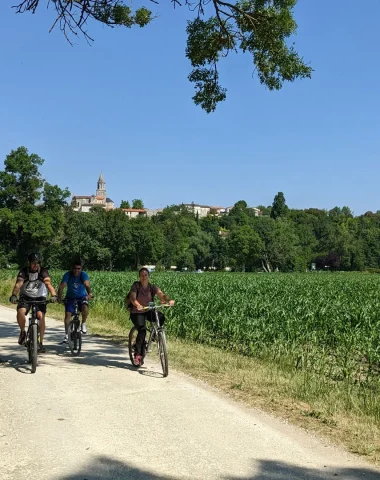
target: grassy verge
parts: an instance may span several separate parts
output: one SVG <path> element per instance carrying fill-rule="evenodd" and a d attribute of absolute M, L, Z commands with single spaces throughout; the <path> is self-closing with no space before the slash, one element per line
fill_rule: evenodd
<path fill-rule="evenodd" d="M 323 436 L 333 442 L 342 445 L 351 452 L 364 457 L 368 461 L 380 466 L 380 425 L 375 424 L 373 418 L 359 413 L 347 413 L 346 404 L 358 400 L 353 393 L 349 394 L 344 388 L 326 388 L 325 380 L 300 372 L 288 372 L 275 365 L 215 348 L 192 344 L 170 339 L 169 343 L 170 353 L 170 364 L 175 368 L 207 383 L 226 393 L 237 401 L 286 419 L 290 422 Z"/>
<path fill-rule="evenodd" d="M 238 401 L 286 419 L 290 422 L 321 435 L 370 461 L 380 466 L 380 423 L 360 408 L 363 401 L 358 391 L 343 382 L 337 383 L 328 383 L 326 379 L 310 372 L 289 370 L 275 364 L 229 352 L 216 348 L 187 342 L 169 337 L 170 366 L 193 377 L 208 383 Z M 126 338 L 131 325 L 127 313 L 115 305 L 94 301 L 88 322 L 92 333 L 107 337 L 111 340 L 118 341 L 122 338 Z M 6 305 L 13 285 L 13 281 L 1 281 L 0 286 L 0 302 Z M 63 318 L 62 306 L 49 305 L 47 314 L 59 319 Z M 377 397 L 371 400 L 378 403 Z"/>

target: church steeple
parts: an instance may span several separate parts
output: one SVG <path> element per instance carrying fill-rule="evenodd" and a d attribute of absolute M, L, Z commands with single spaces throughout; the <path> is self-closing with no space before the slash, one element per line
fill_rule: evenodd
<path fill-rule="evenodd" d="M 96 194 L 97 198 L 98 196 L 106 198 L 106 191 L 104 178 L 101 171 L 97 184 L 97 189 Z"/>

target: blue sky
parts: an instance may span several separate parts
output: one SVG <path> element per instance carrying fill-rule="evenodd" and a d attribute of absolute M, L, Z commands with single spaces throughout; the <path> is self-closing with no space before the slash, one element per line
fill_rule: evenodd
<path fill-rule="evenodd" d="M 287 84 L 280 92 L 268 92 L 253 75 L 251 59 L 244 55 L 231 55 L 222 62 L 220 69 L 221 82 L 228 89 L 227 100 L 210 116 L 192 103 L 193 86 L 186 80 L 191 68 L 185 56 L 186 38 L 186 20 L 193 16 L 186 8 L 173 10 L 168 3 L 151 4 L 160 17 L 152 24 L 142 29 L 110 29 L 92 22 L 88 31 L 96 40 L 90 47 L 82 38 L 71 47 L 58 29 L 48 34 L 54 17 L 43 5 L 36 14 L 16 15 L 12 9 L 13 0 L 0 2 L 0 159 L 22 144 L 46 160 L 41 172 L 49 182 L 68 187 L 73 194 L 91 195 L 101 170 L 105 178 L 108 196 L 118 205 L 122 199 L 142 198 L 146 207 L 155 208 L 181 202 L 228 206 L 243 198 L 250 205 L 270 205 L 276 192 L 283 191 L 290 208 L 330 208 L 347 205 L 358 215 L 370 210 L 380 210 L 379 182 L 380 176 L 380 106 L 379 83 L 380 72 L 378 24 L 380 13 L 380 0 L 366 0 L 365 13 L 355 0 L 299 0 L 294 14 L 300 29 L 294 39 L 298 51 L 314 68 L 313 79 Z"/>

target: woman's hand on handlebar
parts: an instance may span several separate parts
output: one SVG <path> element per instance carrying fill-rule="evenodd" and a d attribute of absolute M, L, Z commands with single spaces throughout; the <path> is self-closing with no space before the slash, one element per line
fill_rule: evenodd
<path fill-rule="evenodd" d="M 164 305 L 173 306 L 175 305 L 175 301 L 174 300 L 170 300 L 167 302 L 162 301 L 161 304 Z"/>

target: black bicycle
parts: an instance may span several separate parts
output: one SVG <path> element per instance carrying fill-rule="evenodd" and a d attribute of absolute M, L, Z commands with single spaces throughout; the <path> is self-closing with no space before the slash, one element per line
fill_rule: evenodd
<path fill-rule="evenodd" d="M 38 360 L 37 361 L 38 353 L 38 346 L 40 342 L 40 331 L 39 320 L 37 317 L 37 305 L 45 305 L 52 302 L 49 300 L 36 301 L 28 300 L 28 304 L 30 305 L 29 324 L 26 336 L 25 345 L 27 349 L 29 363 L 31 363 L 31 373 L 35 373 L 37 368 Z"/>
<path fill-rule="evenodd" d="M 80 354 L 82 345 L 82 338 L 80 317 L 80 313 L 78 306 L 78 302 L 76 299 L 74 309 L 74 313 L 72 313 L 72 318 L 68 326 L 68 343 L 71 353 L 76 356 Z"/>
<path fill-rule="evenodd" d="M 167 377 L 169 372 L 168 367 L 168 359 L 166 338 L 164 326 L 160 325 L 158 311 L 161 308 L 169 307 L 172 305 L 166 304 L 157 305 L 153 302 L 150 302 L 147 307 L 143 307 L 143 311 L 149 310 L 153 311 L 155 321 L 146 323 L 151 325 L 146 327 L 147 332 L 145 341 L 142 350 L 142 358 L 144 359 L 148 353 L 152 352 L 155 345 L 156 345 L 164 377 Z M 137 352 L 136 347 L 136 340 L 138 332 L 137 328 L 133 326 L 129 333 L 129 339 L 128 346 L 130 359 L 133 365 L 137 368 L 141 366 L 141 364 L 135 364 L 135 356 Z"/>

